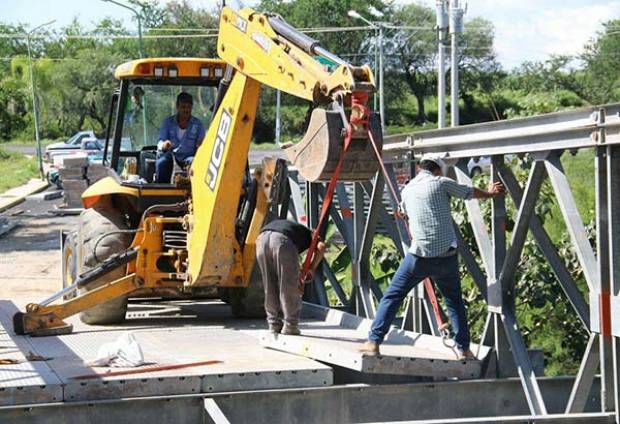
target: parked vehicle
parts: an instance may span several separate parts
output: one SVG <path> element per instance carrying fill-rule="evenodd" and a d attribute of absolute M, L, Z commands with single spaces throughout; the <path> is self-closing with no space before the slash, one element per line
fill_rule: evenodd
<path fill-rule="evenodd" d="M 470 159 L 468 163 L 468 171 L 470 176 L 473 177 L 489 171 L 491 166 L 491 158 L 487 156 L 483 156 Z"/>
<path fill-rule="evenodd" d="M 85 131 L 81 131 L 75 134 L 65 142 L 54 143 L 47 146 L 45 152 L 44 158 L 48 161 L 52 161 L 54 156 L 70 154 L 76 151 L 83 150 L 91 150 L 103 151 L 103 144 L 95 135 L 94 131 L 90 130 Z"/>

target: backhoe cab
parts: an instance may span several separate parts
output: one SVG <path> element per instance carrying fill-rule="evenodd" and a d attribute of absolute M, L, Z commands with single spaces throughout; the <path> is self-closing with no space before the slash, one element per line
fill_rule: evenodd
<path fill-rule="evenodd" d="M 185 59 L 169 58 L 136 60 L 119 66 L 114 74 L 121 84 L 111 103 L 105 159 L 110 168 L 110 176 L 94 184 L 83 195 L 85 210 L 81 216 L 79 230 L 67 237 L 64 270 L 64 289 L 41 303 L 28 305 L 25 312 L 14 314 L 15 333 L 38 335 L 55 334 L 72 331 L 64 318 L 79 313 L 83 321 L 90 324 L 116 323 L 124 319 L 129 296 L 196 296 L 217 288 L 237 316 L 256 316 L 264 312 L 261 287 L 255 261 L 255 241 L 264 223 L 276 216 L 286 216 L 287 211 L 278 207 L 288 180 L 285 161 L 268 159 L 250 173 L 247 161 L 262 83 L 309 101 L 314 105 L 306 136 L 300 143 L 287 148 L 286 155 L 308 181 L 328 181 L 339 171 L 341 180 L 359 181 L 371 178 L 376 173 L 382 142 L 379 118 L 365 106 L 370 92 L 374 92 L 374 81 L 369 67 L 354 67 L 321 48 L 317 42 L 292 28 L 278 16 L 260 14 L 248 8 L 237 11 L 224 7 L 221 14 L 218 43 L 219 59 Z M 180 169 L 169 184 L 152 183 L 159 128 L 164 118 L 174 113 L 174 99 L 181 90 L 194 96 L 194 115 L 204 122 L 207 132 L 195 155 L 190 169 Z M 317 54 L 339 65 L 331 73 L 316 59 Z"/>

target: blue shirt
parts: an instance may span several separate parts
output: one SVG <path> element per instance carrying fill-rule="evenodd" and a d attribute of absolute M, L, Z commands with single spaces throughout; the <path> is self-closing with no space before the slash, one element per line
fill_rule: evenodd
<path fill-rule="evenodd" d="M 409 251 L 416 256 L 425 257 L 437 257 L 446 253 L 451 246 L 456 246 L 456 238 L 452 221 L 450 202 L 450 197 L 469 199 L 473 198 L 473 187 L 462 185 L 447 177 L 435 176 L 426 170 L 422 170 L 405 187 L 402 192 L 402 202 L 404 210 L 408 217 L 412 237 L 412 241 Z"/>
<path fill-rule="evenodd" d="M 203 124 L 198 118 L 191 116 L 183 137 L 179 140 L 177 133 L 179 128 L 176 115 L 172 115 L 164 120 L 160 129 L 159 137 L 160 141 L 170 140 L 172 143 L 172 150 L 177 160 L 181 161 L 194 156 L 198 147 L 204 139 L 206 131 Z"/>

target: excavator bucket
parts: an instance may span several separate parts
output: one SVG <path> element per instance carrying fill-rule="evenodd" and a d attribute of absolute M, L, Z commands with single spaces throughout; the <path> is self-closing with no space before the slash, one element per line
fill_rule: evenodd
<path fill-rule="evenodd" d="M 342 118 L 339 112 L 317 108 L 313 110 L 307 132 L 301 142 L 284 149 L 289 160 L 298 170 L 304 179 L 311 182 L 322 182 L 329 181 L 333 174 L 342 153 L 345 129 Z M 365 130 L 354 132 L 349 148 L 345 155 L 339 179 L 341 181 L 363 181 L 368 180 L 374 176 L 379 166 L 372 144 Z M 369 117 L 369 126 L 378 149 L 380 153 L 383 145 L 379 115 L 371 113 Z"/>

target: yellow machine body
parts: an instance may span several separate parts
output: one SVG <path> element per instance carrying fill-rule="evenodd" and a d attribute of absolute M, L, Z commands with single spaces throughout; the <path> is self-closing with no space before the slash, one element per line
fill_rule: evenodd
<path fill-rule="evenodd" d="M 374 79 L 368 66 L 354 67 L 343 62 L 331 73 L 309 53 L 275 31 L 270 24 L 271 17 L 248 8 L 237 11 L 224 6 L 221 13 L 217 52 L 222 60 L 163 58 L 132 61 L 119 66 L 114 75 L 119 79 L 161 79 L 179 77 L 224 79 L 228 85 L 189 171 L 189 183 L 167 188 L 126 186 L 114 177 L 105 178 L 92 186 L 82 195 L 85 207 L 110 204 L 111 199 L 122 197 L 134 199 L 151 196 L 175 196 L 184 198 L 185 213 L 169 216 L 145 211 L 140 217 L 131 249 L 134 255 L 121 265 L 127 268 L 124 276 L 59 304 L 45 305 L 30 305 L 26 314 L 18 313 L 14 319 L 14 326 L 19 333 L 33 333 L 64 327 L 63 318 L 113 299 L 143 290 L 160 289 L 184 290 L 207 286 L 230 287 L 247 287 L 255 262 L 255 243 L 269 209 L 272 184 L 277 166 L 275 161 L 265 161 L 254 173 L 256 196 L 254 208 L 243 240 L 239 240 L 236 231 L 236 220 L 242 196 L 250 143 L 262 84 L 310 101 L 316 106 L 338 103 L 344 108 L 351 95 L 357 92 L 369 93 L 374 91 Z M 312 127 L 321 127 L 323 120 L 330 128 L 321 132 L 331 139 L 323 145 L 328 154 L 320 153 L 325 161 L 340 151 L 332 145 L 342 143 L 342 135 L 333 126 L 323 114 L 314 114 Z M 164 229 L 167 225 L 187 232 L 187 248 L 164 247 Z M 365 133 L 352 123 L 353 132 Z M 296 164 L 303 176 L 303 162 Z M 327 179 L 329 172 L 315 172 Z M 166 262 L 167 271 L 162 271 L 161 262 Z M 343 108 L 339 116 L 345 120 Z M 294 155 L 304 158 L 298 150 Z M 360 138 L 359 143 L 368 142 Z"/>

